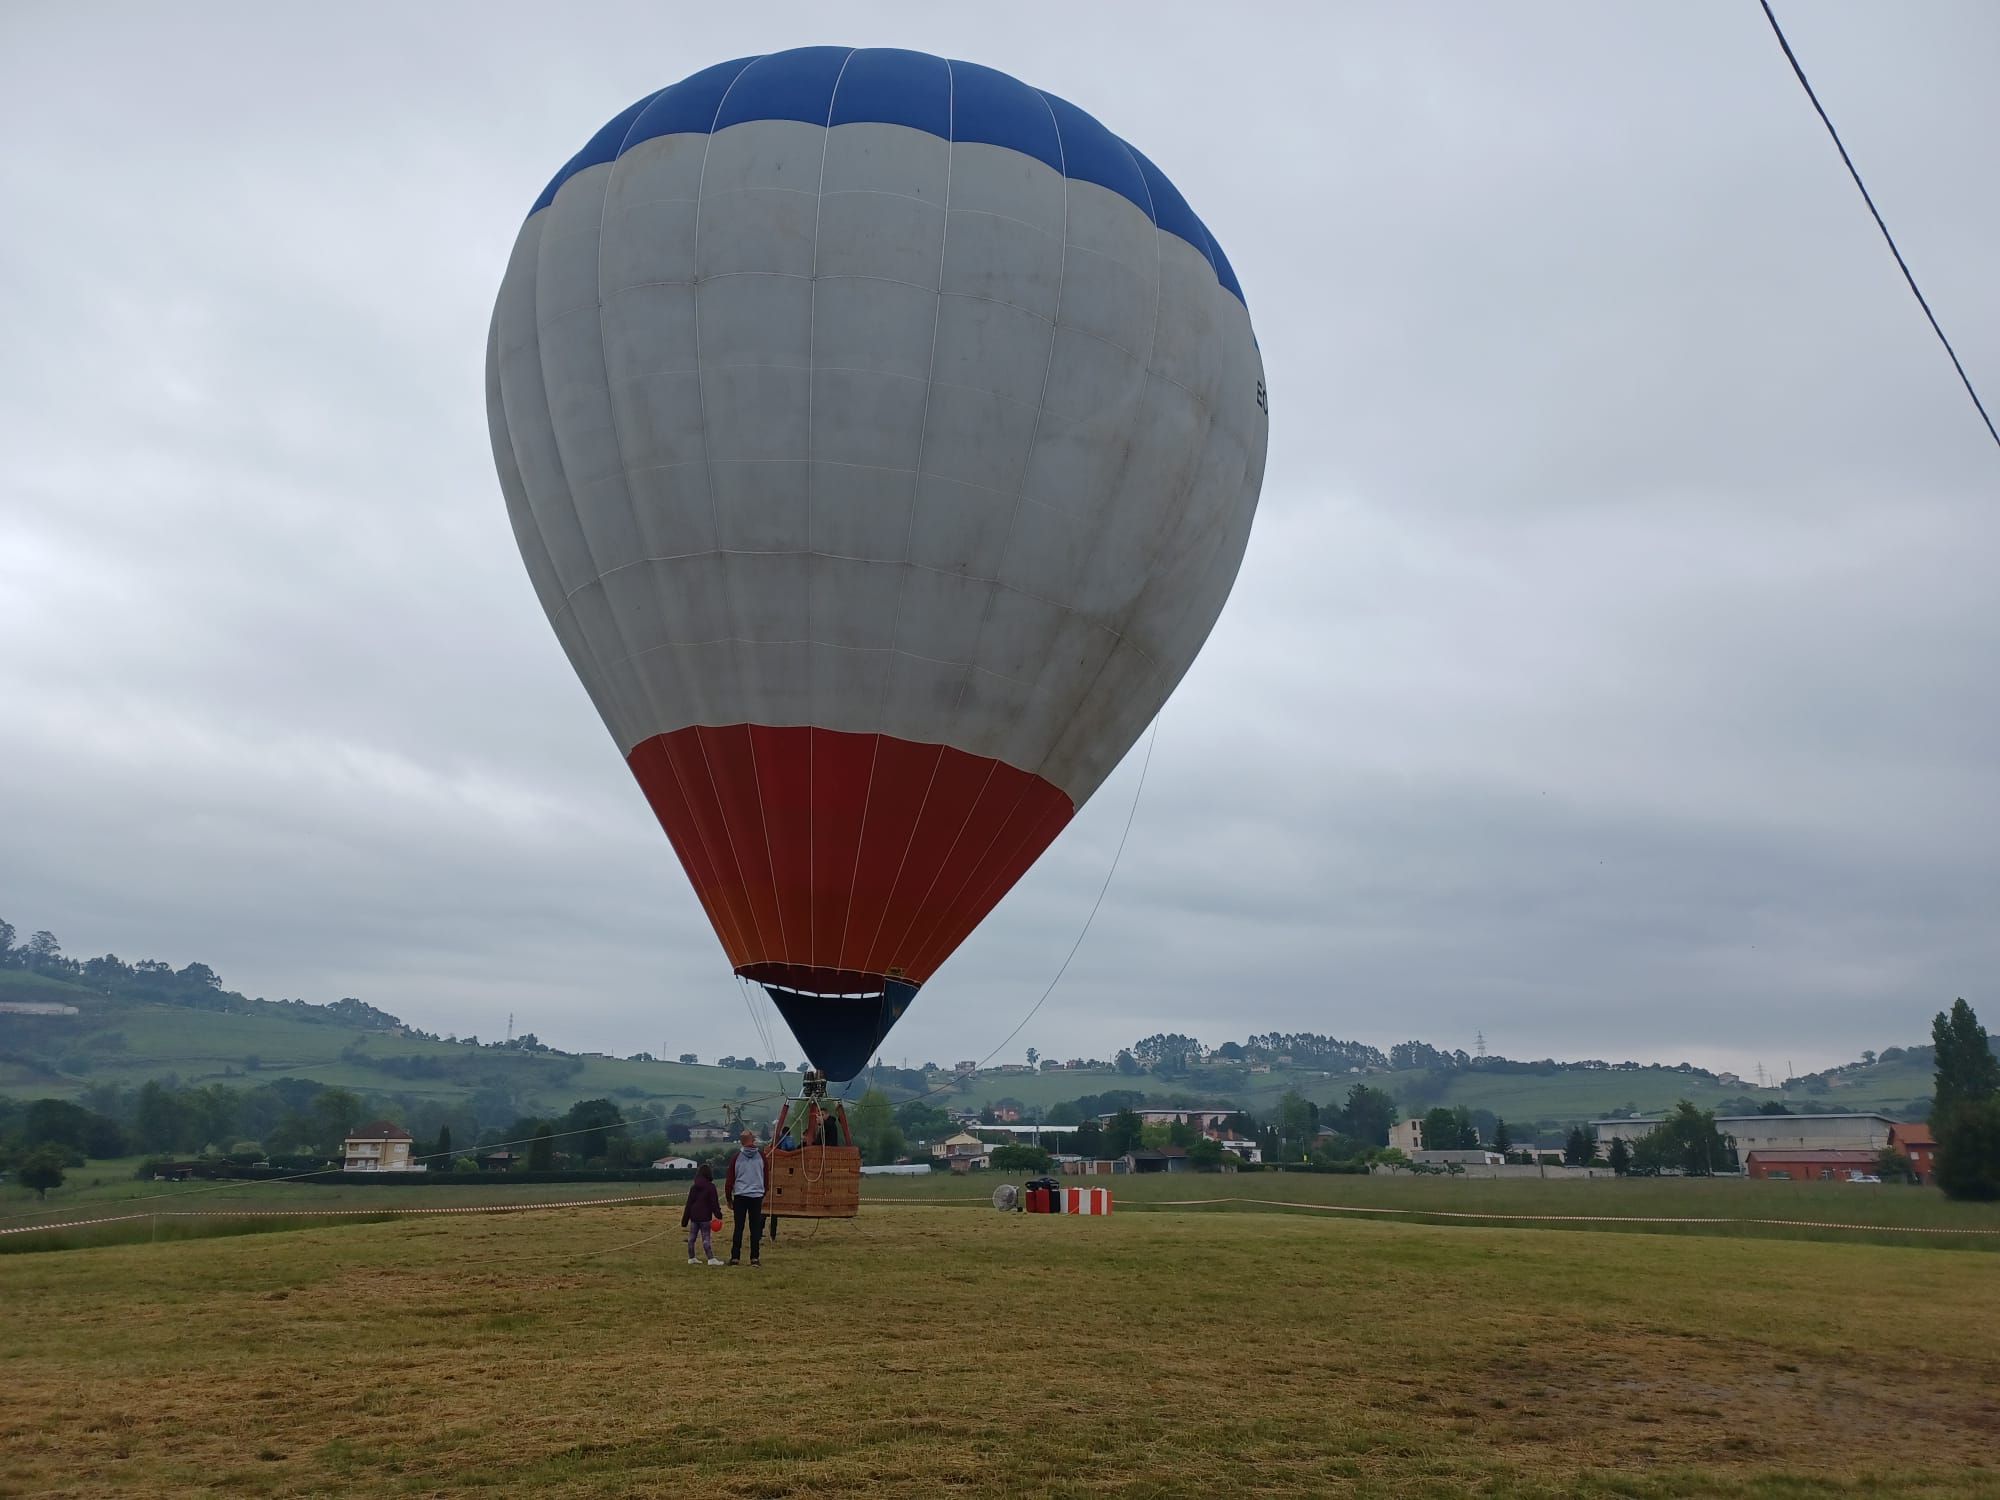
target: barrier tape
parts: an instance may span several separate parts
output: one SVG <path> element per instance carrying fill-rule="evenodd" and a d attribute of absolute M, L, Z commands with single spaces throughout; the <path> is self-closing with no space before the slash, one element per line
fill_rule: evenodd
<path fill-rule="evenodd" d="M 1534 1214 L 1456 1210 L 1367 1207 L 1248 1198 L 1212 1198 L 1192 1200 L 1157 1200 L 1156 1207 L 1187 1207 L 1237 1203 L 1341 1213 L 1523 1222 L 1750 1226 L 1894 1233 L 2000 1235 L 2000 1228 L 1891 1225 L 1737 1217 Z"/>
<path fill-rule="evenodd" d="M 1344 1205 L 1239 1197 L 1220 1197 L 1184 1200 L 1130 1201 L 1125 1206 L 1138 1210 L 1239 1205 L 1286 1208 L 1325 1213 L 1499 1222 L 1772 1227 L 1787 1229 L 1898 1234 L 2000 1236 L 2000 1227 L 1913 1226 L 1745 1217 L 1540 1214 Z M 399 1208 L 175 1210 L 114 1215 L 0 1229 L 0 1237 L 166 1218 L 285 1219 L 501 1214 L 649 1203 L 671 1203 L 670 1195 L 650 1194 L 538 1203 Z M 893 1198 L 872 1201 L 870 1207 L 929 1206 L 984 1206 L 983 1199 L 965 1198 Z"/>

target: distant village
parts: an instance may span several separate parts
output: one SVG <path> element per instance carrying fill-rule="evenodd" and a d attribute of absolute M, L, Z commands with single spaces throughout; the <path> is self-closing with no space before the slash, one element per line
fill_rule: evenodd
<path fill-rule="evenodd" d="M 1021 1122 L 1019 1108 L 944 1111 L 954 1132 L 928 1143 L 928 1154 L 862 1168 L 867 1175 L 941 1171 L 964 1174 L 1012 1164 L 1005 1148 L 1027 1146 L 1046 1152 L 1050 1171 L 1083 1176 L 1242 1169 L 1267 1165 L 1263 1145 L 1238 1127 L 1246 1117 L 1231 1105 L 1202 1108 L 1141 1108 L 1102 1112 L 1091 1122 L 1100 1132 L 1123 1115 L 1211 1145 L 1207 1152 L 1192 1144 L 1134 1145 L 1114 1156 L 1097 1156 L 1068 1149 L 1087 1126 Z M 1900 1161 L 1909 1180 L 1928 1185 L 1933 1179 L 1936 1143 L 1927 1124 L 1897 1121 L 1877 1112 L 1714 1116 L 1714 1126 L 1737 1160 L 1711 1164 L 1707 1175 L 1739 1175 L 1764 1181 L 1881 1182 L 1885 1160 Z M 1389 1127 L 1389 1148 L 1368 1165 L 1371 1172 L 1445 1173 L 1482 1178 L 1586 1179 L 1623 1174 L 1619 1160 L 1666 1120 L 1656 1116 L 1593 1120 L 1587 1125 L 1589 1153 L 1497 1145 L 1426 1147 L 1423 1118 L 1400 1118 Z M 389 1121 L 360 1125 L 342 1144 L 342 1168 L 349 1173 L 427 1171 L 410 1133 Z M 686 1144 L 703 1155 L 725 1151 L 737 1135 L 736 1127 L 715 1121 L 686 1126 Z M 497 1148 L 476 1154 L 479 1169 L 505 1172 L 522 1164 L 520 1153 Z M 670 1154 L 651 1161 L 652 1170 L 664 1173 L 692 1172 L 699 1163 L 696 1155 Z"/>

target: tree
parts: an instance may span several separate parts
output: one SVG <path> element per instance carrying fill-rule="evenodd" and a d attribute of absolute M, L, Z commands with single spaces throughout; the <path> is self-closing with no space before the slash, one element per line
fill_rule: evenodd
<path fill-rule="evenodd" d="M 1225 1153 L 1220 1142 L 1203 1136 L 1187 1148 L 1188 1159 L 1197 1169 L 1205 1171 L 1216 1170 L 1221 1166 Z"/>
<path fill-rule="evenodd" d="M 11 923 L 0 919 L 0 966 L 8 966 L 14 955 L 13 946 L 17 931 Z"/>
<path fill-rule="evenodd" d="M 1996 1062 L 1987 1033 L 1966 1001 L 1959 997 L 1949 1013 L 1939 1013 L 1934 1020 L 1935 1095 L 1930 1119 L 1938 1142 L 1935 1175 L 1938 1184 L 1951 1198 L 1984 1201 L 2000 1198 L 2000 1062 Z"/>
<path fill-rule="evenodd" d="M 449 1168 L 451 1164 L 452 1146 L 452 1134 L 448 1124 L 440 1125 L 433 1154 L 438 1158 L 442 1168 Z"/>
<path fill-rule="evenodd" d="M 1001 1171 L 1046 1173 L 1052 1165 L 1052 1157 L 1046 1149 L 1031 1144 L 1011 1143 L 996 1148 L 988 1158 L 990 1166 Z"/>
<path fill-rule="evenodd" d="M 1936 1084 L 1933 1107 L 1933 1119 L 1947 1117 L 1958 1105 L 1985 1100 L 2000 1091 L 2000 1061 L 1996 1061 L 1987 1032 L 1965 1000 L 1959 997 L 1949 1012 L 1939 1012 L 1933 1022 Z"/>
<path fill-rule="evenodd" d="M 1493 1132 L 1492 1148 L 1503 1154 L 1509 1150 L 1512 1144 L 1512 1135 L 1503 1119 L 1496 1117 Z"/>
<path fill-rule="evenodd" d="M 1759 1106 L 1756 1112 L 1760 1115 L 1767 1116 L 1788 1116 L 1793 1113 L 1782 1101 L 1766 1101 Z"/>
<path fill-rule="evenodd" d="M 1908 1157 L 1893 1145 L 1886 1145 L 1878 1152 L 1872 1167 L 1872 1172 L 1886 1182 L 1918 1183 L 1919 1179 Z"/>
<path fill-rule="evenodd" d="M 609 1099 L 578 1100 L 560 1121 L 561 1133 L 572 1141 L 571 1149 L 585 1161 L 597 1160 L 608 1155 L 613 1137 L 624 1139 L 627 1133 L 622 1113 Z"/>
<path fill-rule="evenodd" d="M 1609 1164 L 1616 1175 L 1624 1176 L 1629 1169 L 1631 1152 L 1623 1136 L 1614 1138 L 1609 1151 Z"/>
<path fill-rule="evenodd" d="M 1289 1157 L 1302 1157 L 1307 1154 L 1318 1127 L 1318 1108 L 1295 1090 L 1288 1090 L 1278 1102 L 1277 1129 L 1285 1154 Z"/>
<path fill-rule="evenodd" d="M 2000 1094 L 1956 1105 L 1939 1133 L 1934 1172 L 1937 1183 L 1949 1198 L 1990 1202 L 2000 1198 Z"/>
<path fill-rule="evenodd" d="M 39 930 L 32 934 L 24 950 L 28 967 L 43 970 L 53 967 L 62 957 L 60 945 L 52 931 Z"/>
<path fill-rule="evenodd" d="M 1101 1149 L 1108 1158 L 1122 1157 L 1139 1146 L 1143 1133 L 1143 1123 L 1131 1107 L 1121 1107 L 1101 1129 Z"/>
<path fill-rule="evenodd" d="M 149 1080 L 140 1088 L 135 1105 L 133 1134 L 141 1151 L 158 1152 L 173 1152 L 184 1148 L 190 1131 L 187 1113 L 177 1095 L 157 1080 Z"/>
<path fill-rule="evenodd" d="M 23 1124 L 26 1144 L 32 1147 L 51 1143 L 80 1148 L 89 1112 L 72 1102 L 50 1098 L 35 1100 L 28 1106 Z"/>
<path fill-rule="evenodd" d="M 35 1148 L 19 1160 L 16 1176 L 21 1185 L 36 1190 L 38 1200 L 45 1200 L 46 1191 L 63 1185 L 67 1154 L 61 1146 L 46 1144 Z"/>
<path fill-rule="evenodd" d="M 1577 1166 L 1588 1166 L 1595 1155 L 1595 1143 L 1592 1131 L 1580 1124 L 1571 1128 L 1566 1138 L 1563 1153 L 1564 1165 Z"/>
<path fill-rule="evenodd" d="M 902 1132 L 896 1123 L 891 1103 L 886 1093 L 871 1087 L 858 1099 L 851 1118 L 854 1138 L 866 1164 L 877 1165 L 892 1163 L 903 1153 L 905 1142 Z"/>
<path fill-rule="evenodd" d="M 1462 1109 L 1450 1109 L 1438 1107 L 1427 1112 L 1423 1120 L 1421 1137 L 1424 1150 L 1446 1150 L 1475 1149 L 1479 1144 L 1476 1132 L 1471 1125 L 1468 1112 Z"/>
<path fill-rule="evenodd" d="M 1097 1159 L 1104 1155 L 1103 1129 L 1099 1122 L 1093 1119 L 1080 1123 L 1069 1137 L 1071 1148 L 1081 1156 L 1092 1159 Z"/>
<path fill-rule="evenodd" d="M 115 1157 L 124 1153 L 126 1143 L 123 1131 L 113 1119 L 68 1101 L 47 1098 L 33 1101 L 27 1108 L 22 1127 L 25 1144 L 31 1147 L 55 1143 L 90 1158 Z"/>
<path fill-rule="evenodd" d="M 323 1089 L 312 1101 L 310 1112 L 314 1132 L 313 1145 L 323 1152 L 337 1152 L 343 1141 L 360 1121 L 363 1107 L 362 1100 L 350 1090 L 335 1087 Z"/>
<path fill-rule="evenodd" d="M 1025 1051 L 1025 1060 L 1030 1067 L 1034 1067 L 1037 1063 L 1040 1056 L 1039 1050 L 1033 1047 L 1028 1047 Z"/>
<path fill-rule="evenodd" d="M 953 1121 L 946 1111 L 923 1100 L 913 1100 L 897 1108 L 894 1116 L 896 1124 L 904 1133 L 907 1139 L 925 1143 L 941 1140 L 953 1133 Z"/>
<path fill-rule="evenodd" d="M 1131 1076 L 1139 1074 L 1142 1070 L 1141 1065 L 1130 1049 L 1121 1049 L 1114 1060 L 1116 1069 L 1122 1075 Z"/>
<path fill-rule="evenodd" d="M 1388 1092 L 1362 1084 L 1351 1086 L 1341 1111 L 1338 1126 L 1342 1132 L 1372 1146 L 1382 1147 L 1388 1144 L 1389 1132 L 1398 1114 L 1394 1098 Z"/>
<path fill-rule="evenodd" d="M 553 1129 L 547 1122 L 537 1125 L 528 1153 L 528 1170 L 535 1172 L 546 1172 L 553 1168 Z"/>
<path fill-rule="evenodd" d="M 695 1065 L 699 1062 L 698 1055 L 691 1052 L 685 1052 L 678 1055 L 678 1061 L 683 1064 Z"/>
<path fill-rule="evenodd" d="M 1633 1164 L 1658 1169 L 1677 1169 L 1693 1176 L 1706 1176 L 1733 1164 L 1734 1148 L 1716 1127 L 1713 1111 L 1698 1110 L 1689 1100 L 1681 1100 L 1666 1118 L 1632 1147 Z"/>
<path fill-rule="evenodd" d="M 1337 1132 L 1331 1132 L 1316 1138 L 1317 1143 L 1312 1153 L 1312 1160 L 1321 1164 L 1349 1162 L 1364 1158 L 1370 1149 L 1353 1138 Z"/>

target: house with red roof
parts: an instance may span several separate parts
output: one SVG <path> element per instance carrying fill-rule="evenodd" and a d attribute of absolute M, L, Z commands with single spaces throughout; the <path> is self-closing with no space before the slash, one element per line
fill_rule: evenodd
<path fill-rule="evenodd" d="M 1890 1144 L 1907 1159 L 1912 1170 L 1920 1182 L 1929 1185 L 1934 1184 L 1934 1164 L 1936 1141 L 1929 1125 L 1924 1123 L 1896 1123 L 1890 1129 Z"/>
<path fill-rule="evenodd" d="M 347 1172 L 374 1171 L 412 1172 L 426 1170 L 426 1164 L 412 1159 L 414 1140 L 409 1133 L 391 1122 L 377 1121 L 358 1126 L 343 1142 L 343 1170 Z"/>

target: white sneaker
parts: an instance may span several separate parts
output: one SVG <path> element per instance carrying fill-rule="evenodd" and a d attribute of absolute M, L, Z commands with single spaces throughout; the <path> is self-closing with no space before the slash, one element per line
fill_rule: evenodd
<path fill-rule="evenodd" d="M 688 1262 L 692 1266 L 701 1264 L 698 1257 L 690 1256 Z"/>
<path fill-rule="evenodd" d="M 721 1259 L 712 1257 L 708 1260 L 707 1264 L 711 1266 L 721 1266 L 725 1264 Z"/>

